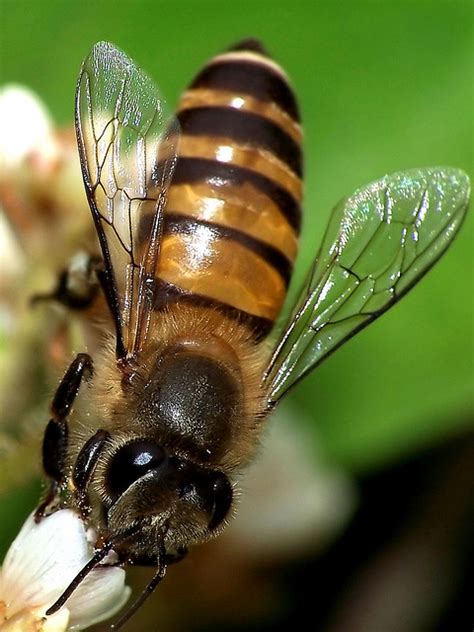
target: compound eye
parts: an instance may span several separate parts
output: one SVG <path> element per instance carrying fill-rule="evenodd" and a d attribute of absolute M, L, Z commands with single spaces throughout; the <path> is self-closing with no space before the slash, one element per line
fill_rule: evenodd
<path fill-rule="evenodd" d="M 212 531 L 218 527 L 221 524 L 228 514 L 232 504 L 233 496 L 233 492 L 232 487 L 228 479 L 223 473 L 217 472 L 211 474 L 211 495 L 214 505 L 212 516 L 208 526 L 209 530 Z"/>
<path fill-rule="evenodd" d="M 122 447 L 113 455 L 106 478 L 108 491 L 113 498 L 116 498 L 122 494 L 135 482 L 151 470 L 155 469 L 162 465 L 166 458 L 166 454 L 162 447 L 152 442 L 144 440 L 139 440 L 127 444 Z"/>

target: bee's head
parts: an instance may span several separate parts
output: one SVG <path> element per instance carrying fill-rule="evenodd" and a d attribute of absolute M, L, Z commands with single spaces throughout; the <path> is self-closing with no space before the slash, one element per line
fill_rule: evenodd
<path fill-rule="evenodd" d="M 148 539 L 150 547 L 156 547 L 157 538 L 164 539 L 166 546 L 180 547 L 209 538 L 224 521 L 230 510 L 233 496 L 231 484 L 224 473 L 204 468 L 189 461 L 170 454 L 161 446 L 151 440 L 138 438 L 122 445 L 112 453 L 104 470 L 104 485 L 107 495 L 104 505 L 107 529 L 112 534 L 118 534 L 137 526 L 140 532 L 139 554 L 143 555 L 143 545 Z"/>

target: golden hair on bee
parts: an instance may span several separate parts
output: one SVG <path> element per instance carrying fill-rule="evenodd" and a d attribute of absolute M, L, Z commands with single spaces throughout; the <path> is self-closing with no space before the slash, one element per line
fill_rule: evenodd
<path fill-rule="evenodd" d="M 180 303 L 168 305 L 156 318 L 159 322 L 150 325 L 152 330 L 159 329 L 159 336 L 155 336 L 134 361 L 126 376 L 116 362 L 112 338 L 108 336 L 108 342 L 95 358 L 93 386 L 90 390 L 87 403 L 82 405 L 81 418 L 95 419 L 94 424 L 83 428 L 79 446 L 99 425 L 105 430 L 128 438 L 135 423 L 140 432 L 156 433 L 158 411 L 150 410 L 145 411 L 144 398 L 156 379 L 155 374 L 164 357 L 170 359 L 184 354 L 188 357 L 204 358 L 215 363 L 238 385 L 245 385 L 237 389 L 233 422 L 230 427 L 231 433 L 220 463 L 222 470 L 227 472 L 243 466 L 253 457 L 266 405 L 265 394 L 261 386 L 261 376 L 268 359 L 270 348 L 265 344 L 256 345 L 252 331 L 231 319 L 224 318 L 216 309 Z M 172 441 L 171 435 L 159 438 L 159 432 L 155 440 L 166 442 Z M 199 460 L 199 453 L 194 453 L 193 457 Z M 207 453 L 205 460 L 210 460 Z"/>

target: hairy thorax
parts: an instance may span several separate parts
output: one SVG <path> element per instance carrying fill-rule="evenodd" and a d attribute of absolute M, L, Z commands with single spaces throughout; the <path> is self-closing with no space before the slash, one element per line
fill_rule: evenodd
<path fill-rule="evenodd" d="M 160 339 L 147 350 L 146 356 L 140 358 L 129 380 L 124 380 L 108 349 L 98 363 L 91 389 L 91 406 L 101 411 L 99 423 L 108 430 L 118 444 L 135 437 L 147 437 L 178 456 L 187 458 L 205 467 L 212 466 L 218 467 L 229 473 L 247 463 L 255 452 L 255 438 L 262 428 L 264 395 L 260 387 L 261 366 L 267 356 L 264 349 L 257 350 L 254 342 L 245 327 L 224 319 L 214 311 L 179 305 L 161 315 L 156 329 L 160 331 Z"/>
<path fill-rule="evenodd" d="M 244 409 L 242 376 L 238 365 L 225 361 L 219 353 L 221 344 L 207 345 L 185 340 L 171 346 L 159 357 L 143 390 L 142 397 L 136 412 L 136 422 L 159 437 L 175 453 L 184 453 L 200 462 L 219 461 L 232 447 L 232 441 L 239 433 L 243 420 Z"/>

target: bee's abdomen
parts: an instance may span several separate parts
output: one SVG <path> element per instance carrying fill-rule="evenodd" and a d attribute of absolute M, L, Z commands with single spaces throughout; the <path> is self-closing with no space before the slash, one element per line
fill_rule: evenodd
<path fill-rule="evenodd" d="M 302 165 L 301 136 L 296 99 L 283 71 L 253 43 L 248 41 L 229 52 L 214 58 L 198 75 L 180 101 L 178 113 L 182 134 L 179 145 L 179 155 L 167 202 L 158 276 L 171 295 L 179 296 L 215 307 L 250 324 L 258 335 L 264 335 L 271 328 L 283 304 L 296 255 L 301 216 Z"/>

